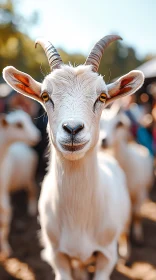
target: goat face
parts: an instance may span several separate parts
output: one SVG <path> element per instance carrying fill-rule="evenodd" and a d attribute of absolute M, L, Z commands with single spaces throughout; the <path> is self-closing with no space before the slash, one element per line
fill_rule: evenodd
<path fill-rule="evenodd" d="M 113 110 L 113 108 L 109 108 L 111 109 L 106 109 L 103 111 L 100 123 L 100 132 L 99 143 L 102 148 L 107 148 L 111 147 L 118 141 L 123 141 L 121 140 L 127 141 L 127 140 L 130 135 L 130 121 L 126 115 L 122 112 L 119 112 L 119 113 Z"/>
<path fill-rule="evenodd" d="M 40 132 L 33 123 L 29 115 L 25 112 L 21 110 L 17 110 L 8 114 L 5 118 L 5 126 L 4 123 L 4 117 L 3 120 L 3 133 L 5 128 L 5 133 L 2 134 L 6 135 L 6 141 L 10 141 L 11 143 L 16 142 L 23 142 L 27 144 L 28 145 L 33 146 L 37 144 L 40 140 L 41 136 Z"/>
<path fill-rule="evenodd" d="M 75 68 L 68 66 L 63 66 L 62 69 L 56 70 L 46 77 L 42 86 L 42 94 L 48 93 L 49 99 L 45 104 L 45 107 L 48 115 L 49 123 L 49 133 L 52 141 L 57 150 L 61 152 L 66 158 L 75 159 L 82 157 L 90 148 L 95 146 L 98 140 L 99 126 L 99 121 L 103 107 L 103 103 L 99 99 L 101 92 L 107 92 L 107 88 L 101 76 L 96 73 L 93 73 L 90 66 L 79 66 Z"/>
<path fill-rule="evenodd" d="M 103 38 L 95 45 L 83 66 L 74 67 L 70 66 L 65 66 L 55 48 L 49 41 L 41 40 L 37 41 L 44 49 L 48 59 L 51 70 L 51 72 L 44 80 L 42 84 L 39 83 L 27 74 L 23 73 L 12 67 L 6 67 L 3 71 L 3 76 L 7 83 L 13 87 L 17 91 L 21 93 L 37 100 L 42 104 L 47 112 L 49 121 L 48 128 L 51 141 L 57 150 L 65 157 L 71 160 L 80 159 L 87 151 L 95 146 L 98 140 L 99 128 L 99 122 L 102 110 L 107 105 L 120 97 L 134 93 L 143 83 L 144 79 L 142 72 L 138 71 L 132 71 L 122 77 L 110 85 L 106 85 L 101 76 L 97 73 L 99 64 L 105 48 L 112 42 L 121 38 L 119 36 L 111 35 Z"/>

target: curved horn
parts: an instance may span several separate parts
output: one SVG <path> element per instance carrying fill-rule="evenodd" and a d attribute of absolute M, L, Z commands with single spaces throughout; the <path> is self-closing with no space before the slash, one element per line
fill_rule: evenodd
<path fill-rule="evenodd" d="M 57 51 L 50 41 L 47 40 L 43 38 L 40 38 L 35 41 L 35 49 L 37 46 L 37 44 L 41 45 L 41 46 L 44 50 L 48 59 L 48 60 L 51 70 L 59 68 L 63 63 L 61 58 Z"/>
<path fill-rule="evenodd" d="M 114 41 L 121 39 L 119 40 L 122 40 L 123 39 L 119 36 L 115 35 L 109 35 L 102 38 L 102 39 L 97 42 L 91 51 L 87 59 L 86 60 L 85 65 L 92 65 L 93 67 L 93 71 L 96 72 L 98 71 L 99 65 L 103 54 L 105 50 L 109 45 L 111 43 Z"/>

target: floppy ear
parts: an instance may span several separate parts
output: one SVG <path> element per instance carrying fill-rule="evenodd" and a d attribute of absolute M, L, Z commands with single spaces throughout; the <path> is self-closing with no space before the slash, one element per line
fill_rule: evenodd
<path fill-rule="evenodd" d="M 30 75 L 27 74 L 17 70 L 17 69 L 11 66 L 10 66 L 3 68 L 3 77 L 6 82 L 16 91 L 20 93 L 38 101 L 42 104 L 43 104 L 42 99 L 40 96 L 41 92 L 41 84 L 33 79 Z"/>
<path fill-rule="evenodd" d="M 122 97 L 133 94 L 136 91 L 143 85 L 144 80 L 144 76 L 142 72 L 137 70 L 134 70 L 123 76 L 113 83 L 107 85 L 109 97 L 106 101 L 106 105 L 107 105 L 119 98 Z"/>

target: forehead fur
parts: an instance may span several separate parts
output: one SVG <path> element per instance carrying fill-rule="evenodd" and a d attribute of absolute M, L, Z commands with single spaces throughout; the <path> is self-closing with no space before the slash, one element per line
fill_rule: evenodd
<path fill-rule="evenodd" d="M 43 84 L 47 87 L 50 87 L 51 83 L 53 87 L 57 87 L 62 88 L 60 87 L 67 88 L 75 88 L 79 87 L 79 89 L 88 89 L 88 90 L 92 88 L 92 90 L 97 87 L 97 90 L 104 90 L 106 86 L 105 87 L 105 83 L 103 80 L 102 76 L 98 75 L 99 74 L 92 71 L 92 67 L 90 65 L 86 66 L 87 65 L 82 65 L 75 67 L 66 65 L 62 65 L 61 69 L 57 69 L 55 70 L 46 77 Z"/>

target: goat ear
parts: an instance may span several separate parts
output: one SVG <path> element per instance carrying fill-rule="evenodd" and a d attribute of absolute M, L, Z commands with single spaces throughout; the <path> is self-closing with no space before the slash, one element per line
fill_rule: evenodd
<path fill-rule="evenodd" d="M 123 76 L 113 83 L 107 85 L 109 97 L 106 102 L 106 106 L 107 105 L 119 98 L 122 97 L 132 94 L 142 86 L 144 81 L 144 76 L 142 72 L 137 70 L 134 70 Z"/>
<path fill-rule="evenodd" d="M 38 101 L 41 103 L 43 103 L 41 97 L 40 98 L 41 88 L 41 84 L 33 79 L 30 75 L 27 74 L 17 70 L 17 69 L 11 66 L 10 66 L 3 68 L 3 77 L 6 82 L 16 91 L 20 93 Z"/>

